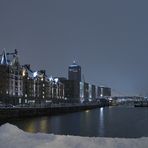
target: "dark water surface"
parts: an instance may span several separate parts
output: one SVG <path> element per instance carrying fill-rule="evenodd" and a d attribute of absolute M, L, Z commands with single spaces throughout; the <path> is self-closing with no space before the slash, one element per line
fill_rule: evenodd
<path fill-rule="evenodd" d="M 8 122 L 17 126 L 21 129 L 28 132 L 37 133 L 35 132 L 51 133 L 63 135 L 71 135 L 88 136 L 93 137 L 91 136 L 100 137 L 124 137 L 128 138 L 143 137 L 148 137 L 148 108 L 144 108 L 124 107 L 108 107 L 104 108 L 101 108 L 80 112 L 65 114 L 53 116 L 45 116 L 32 118 L 18 119 L 12 120 Z M 4 123 L 3 120 L 0 124 Z"/>

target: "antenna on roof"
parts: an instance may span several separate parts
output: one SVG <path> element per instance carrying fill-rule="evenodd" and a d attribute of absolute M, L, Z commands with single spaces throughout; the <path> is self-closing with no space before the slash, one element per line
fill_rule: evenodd
<path fill-rule="evenodd" d="M 85 77 L 83 73 L 82 75 L 82 82 L 86 83 L 85 82 Z"/>

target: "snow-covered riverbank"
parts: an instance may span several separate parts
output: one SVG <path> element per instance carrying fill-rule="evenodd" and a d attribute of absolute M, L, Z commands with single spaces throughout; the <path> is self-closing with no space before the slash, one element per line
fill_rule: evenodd
<path fill-rule="evenodd" d="M 40 133 L 34 134 L 25 132 L 15 126 L 8 123 L 1 126 L 0 127 L 0 148 L 146 148 L 148 145 L 148 138 L 143 137 L 143 138 L 134 139 L 114 138 L 106 138 L 94 137 L 88 138 L 90 137 L 69 136 L 63 136 L 50 134 L 46 134 Z"/>

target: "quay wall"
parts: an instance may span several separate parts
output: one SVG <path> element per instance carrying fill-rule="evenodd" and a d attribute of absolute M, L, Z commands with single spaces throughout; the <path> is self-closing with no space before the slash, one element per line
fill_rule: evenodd
<path fill-rule="evenodd" d="M 13 118 L 31 117 L 37 116 L 50 115 L 65 113 L 76 112 L 80 111 L 85 110 L 101 107 L 105 106 L 106 105 L 94 104 L 91 104 L 87 105 L 70 105 L 72 106 L 68 105 L 61 106 L 47 107 L 37 107 L 39 108 L 35 107 L 28 107 L 12 108 L 0 108 L 0 120 L 8 119 Z"/>

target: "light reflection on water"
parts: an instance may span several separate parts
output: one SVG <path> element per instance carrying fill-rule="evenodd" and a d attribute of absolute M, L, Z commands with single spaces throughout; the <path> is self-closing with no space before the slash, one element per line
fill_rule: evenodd
<path fill-rule="evenodd" d="M 28 126 L 26 126 L 24 130 L 30 132 L 30 133 L 34 133 L 36 131 L 36 127 L 34 122 L 32 121 L 33 122 L 29 122 Z"/>
<path fill-rule="evenodd" d="M 101 107 L 99 113 L 100 113 L 99 116 L 99 135 L 104 136 L 104 109 L 105 108 Z"/>
<path fill-rule="evenodd" d="M 48 121 L 48 117 L 44 117 L 40 120 L 35 120 L 37 121 L 31 120 L 27 120 L 29 121 L 25 124 L 24 125 L 24 129 L 22 129 L 28 132 L 34 133 L 39 132 L 47 133 L 48 131 L 49 126 Z"/>
<path fill-rule="evenodd" d="M 129 138 L 148 136 L 148 125 L 147 127 L 148 119 L 148 109 L 146 108 L 121 107 L 111 107 L 107 108 L 100 108 L 91 110 L 87 110 L 82 112 L 78 112 L 74 113 L 64 114 L 53 116 L 49 116 L 30 118 L 19 119 L 15 120 L 11 120 L 10 123 L 16 125 L 25 131 L 33 133 L 41 132 L 46 133 L 51 133 L 65 135 L 74 135 L 85 136 L 114 137 L 124 137 Z"/>
<path fill-rule="evenodd" d="M 98 109 L 100 110 L 96 110 L 98 114 L 94 114 L 93 115 L 92 110 L 87 110 L 83 112 L 68 114 L 65 115 L 48 117 L 48 116 L 38 118 L 28 119 L 27 124 L 25 123 L 21 128 L 26 131 L 29 132 L 34 133 L 38 132 L 47 133 L 53 133 L 60 134 L 73 133 L 73 135 L 75 135 L 79 134 L 83 136 L 93 136 L 95 132 L 96 132 L 95 136 L 100 135 L 100 136 L 104 136 L 104 109 L 102 108 Z"/>

